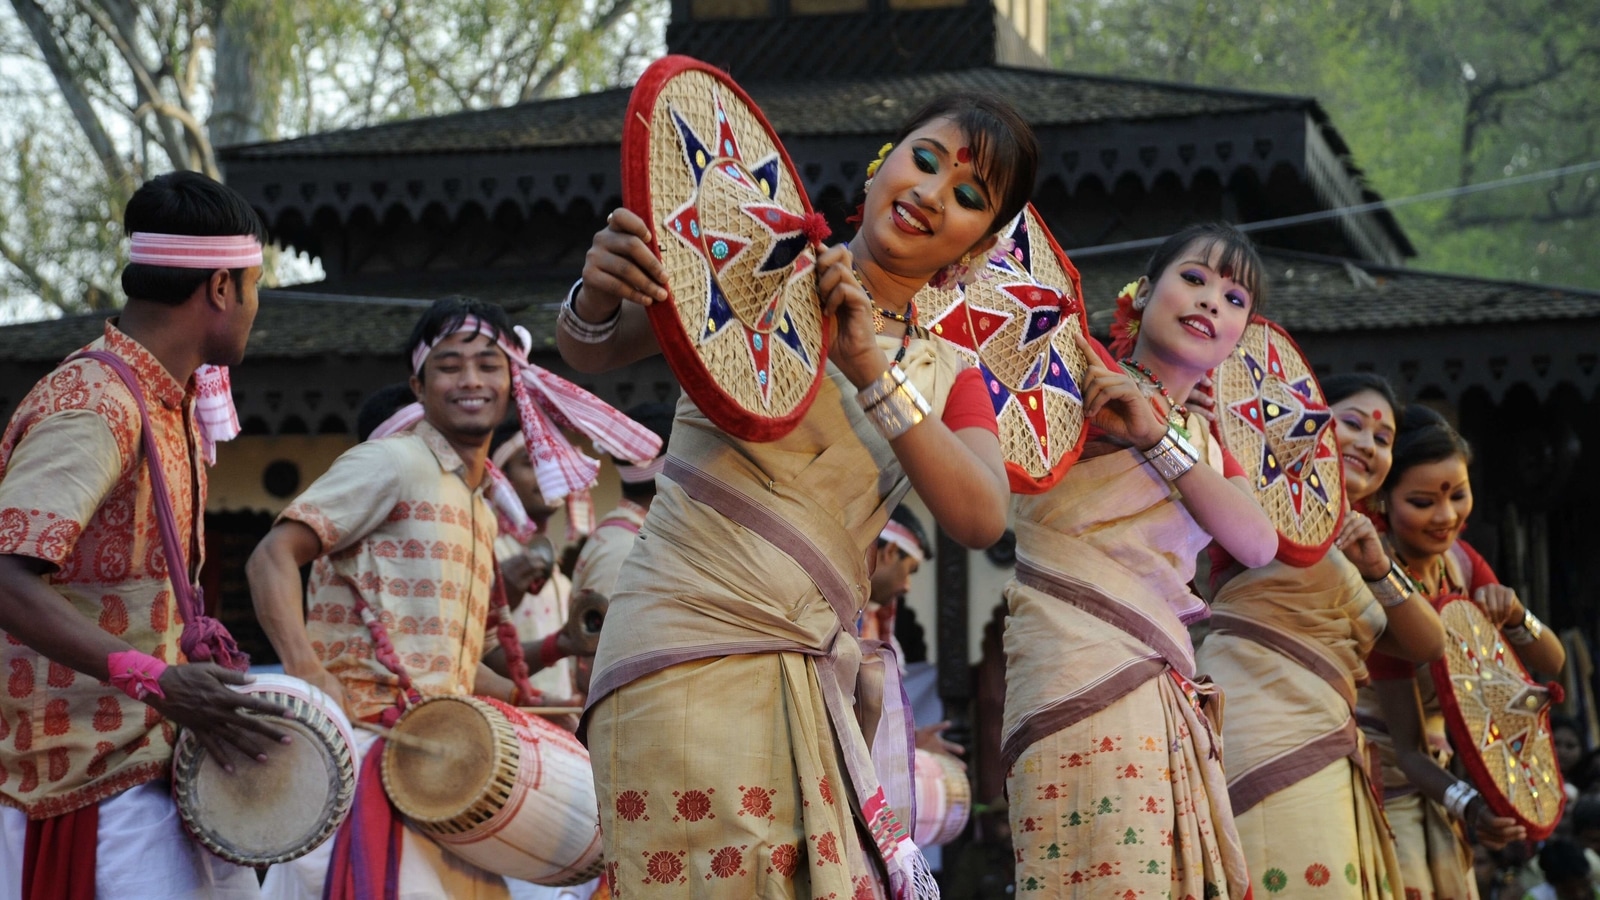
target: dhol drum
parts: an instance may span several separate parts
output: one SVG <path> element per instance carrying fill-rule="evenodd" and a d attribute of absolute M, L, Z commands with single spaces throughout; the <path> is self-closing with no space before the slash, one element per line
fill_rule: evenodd
<path fill-rule="evenodd" d="M 381 769 L 384 787 L 393 804 L 412 824 L 455 855 L 490 872 L 546 886 L 578 884 L 600 876 L 602 868 L 598 807 L 588 753 L 571 734 L 548 722 L 491 699 L 463 696 L 432 697 L 410 708 L 393 727 L 398 739 L 386 741 Z"/>
<path fill-rule="evenodd" d="M 333 835 L 351 809 L 357 781 L 353 737 L 348 719 L 334 700 L 309 683 L 287 675 L 256 675 L 254 682 L 234 688 L 242 693 L 255 694 L 286 706 L 289 716 L 273 723 L 292 732 L 293 743 L 270 749 L 267 763 L 236 767 L 235 774 L 226 773 L 187 730 L 179 734 L 173 761 L 172 785 L 181 820 L 190 834 L 213 854 L 241 866 L 264 866 L 293 860 L 313 850 Z"/>
<path fill-rule="evenodd" d="M 951 842 L 965 830 L 971 811 L 971 791 L 966 772 L 955 758 L 943 753 L 917 749 L 915 755 L 916 816 L 913 831 L 913 840 L 920 846 L 939 846 Z"/>

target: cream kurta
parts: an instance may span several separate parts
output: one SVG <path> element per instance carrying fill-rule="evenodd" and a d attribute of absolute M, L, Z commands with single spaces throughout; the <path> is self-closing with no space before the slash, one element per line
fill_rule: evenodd
<path fill-rule="evenodd" d="M 608 872 L 626 897 L 873 897 L 881 888 L 882 863 L 860 840 L 863 825 L 884 826 L 879 775 L 909 782 L 909 773 L 875 773 L 866 748 L 876 733 L 875 710 L 857 710 L 869 720 L 864 730 L 849 707 L 864 653 L 851 624 L 868 597 L 867 555 L 907 483 L 891 449 L 861 413 L 848 381 L 831 365 L 811 408 L 793 432 L 771 443 L 745 443 L 721 433 L 686 397 L 680 402 L 657 495 L 617 583 L 598 651 L 586 724 L 600 799 Z M 941 344 L 916 339 L 902 366 L 940 415 L 956 372 L 957 356 Z M 875 652 L 864 669 L 871 674 L 882 666 Z"/>
<path fill-rule="evenodd" d="M 1392 841 L 1369 780 L 1365 744 L 1352 716 L 1357 686 L 1367 680 L 1364 660 L 1388 621 L 1356 569 L 1340 551 L 1332 550 L 1316 564 L 1301 569 L 1279 562 L 1239 573 L 1224 585 L 1213 602 L 1212 631 L 1197 653 L 1198 667 L 1226 693 L 1229 708 L 1224 729 L 1224 763 L 1237 824 L 1256 888 L 1287 897 L 1341 897 L 1364 900 L 1400 895 L 1401 876 Z"/>

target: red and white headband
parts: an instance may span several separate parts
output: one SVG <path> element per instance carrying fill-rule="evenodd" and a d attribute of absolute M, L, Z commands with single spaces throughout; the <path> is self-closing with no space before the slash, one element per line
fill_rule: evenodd
<path fill-rule="evenodd" d="M 246 268 L 262 264 L 263 255 L 261 243 L 253 235 L 202 236 L 136 232 L 130 235 L 130 263 L 193 269 Z M 203 365 L 195 371 L 197 396 L 195 413 L 202 439 L 202 452 L 208 463 L 216 464 L 216 443 L 230 440 L 240 434 L 240 423 L 232 399 L 228 367 Z"/>
<path fill-rule="evenodd" d="M 137 232 L 130 234 L 129 262 L 157 266 L 197 269 L 245 268 L 261 265 L 263 261 L 263 245 L 252 235 L 232 235 L 206 236 Z"/>
<path fill-rule="evenodd" d="M 600 463 L 577 449 L 565 435 L 562 429 L 578 430 L 622 460 L 649 463 L 660 453 L 661 438 L 587 391 L 526 360 L 533 342 L 526 328 L 516 326 L 513 337 L 501 332 L 496 341 L 516 373 L 511 382 L 521 421 L 523 442 L 533 463 L 541 492 L 550 502 L 587 492 L 597 479 Z M 493 334 L 492 326 L 469 314 L 457 328 L 415 348 L 411 360 L 414 374 L 420 374 L 427 358 L 440 342 L 456 334 Z M 420 403 L 403 408 L 372 433 L 373 440 L 413 427 L 424 415 Z M 569 533 L 589 533 L 593 526 L 592 506 L 579 502 L 569 504 Z M 526 521 L 525 511 L 517 508 L 500 510 L 511 522 Z M 494 493 L 511 493 L 508 485 Z M 495 460 L 510 459 L 508 452 Z"/>
<path fill-rule="evenodd" d="M 886 525 L 880 534 L 879 538 L 902 549 L 907 555 L 920 561 L 925 561 L 929 558 L 925 554 L 921 544 L 913 533 L 903 525 L 891 519 Z"/>

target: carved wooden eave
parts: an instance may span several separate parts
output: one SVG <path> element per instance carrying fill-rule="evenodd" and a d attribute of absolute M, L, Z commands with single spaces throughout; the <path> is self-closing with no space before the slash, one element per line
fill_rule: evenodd
<path fill-rule="evenodd" d="M 1243 219 L 1289 215 L 1374 199 L 1348 161 L 1347 150 L 1315 101 L 1305 98 L 993 66 L 923 74 L 804 82 L 755 82 L 747 87 L 783 137 L 812 197 L 838 220 L 859 188 L 867 159 L 920 104 L 949 90 L 988 90 L 1007 96 L 1034 124 L 1044 149 L 1039 180 L 1040 194 L 1068 199 L 1087 189 L 1111 198 L 1132 187 L 1152 195 L 1162 190 L 1186 191 L 1205 181 L 1244 194 Z M 401 219 L 449 224 L 470 217 L 527 221 L 542 218 L 588 222 L 620 201 L 618 142 L 628 92 L 619 90 L 222 150 L 228 181 L 262 211 L 277 241 L 323 258 L 331 274 L 340 266 L 327 235 Z M 1333 234 L 1303 246 L 1393 264 L 1414 252 L 1393 218 L 1382 211 L 1319 227 Z M 1125 235 L 1096 227 L 1085 229 L 1085 240 L 1119 239 Z"/>

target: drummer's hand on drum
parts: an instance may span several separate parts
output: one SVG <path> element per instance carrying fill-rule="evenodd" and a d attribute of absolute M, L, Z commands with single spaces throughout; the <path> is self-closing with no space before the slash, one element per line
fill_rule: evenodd
<path fill-rule="evenodd" d="M 1484 610 L 1487 618 L 1498 627 L 1521 624 L 1526 614 L 1525 608 L 1511 588 L 1500 584 L 1487 584 L 1474 591 L 1474 598 Z"/>
<path fill-rule="evenodd" d="M 947 720 L 917 728 L 915 732 L 915 746 L 919 749 L 943 753 L 957 757 L 965 756 L 965 748 L 961 745 L 945 739 L 944 732 L 951 727 L 952 723 Z M 958 759 L 962 769 L 966 770 L 966 762 Z"/>
<path fill-rule="evenodd" d="M 606 227 L 597 232 L 586 255 L 582 273 L 583 287 L 575 301 L 581 317 L 589 321 L 601 322 L 610 317 L 622 301 L 630 301 L 646 307 L 668 298 L 667 277 L 663 265 L 649 248 L 651 234 L 645 221 L 625 208 L 618 208 L 608 215 Z"/>
<path fill-rule="evenodd" d="M 308 667 L 299 668 L 285 665 L 285 673 L 307 682 L 322 691 L 338 705 L 353 722 L 357 718 L 353 713 L 345 690 L 340 680 L 320 664 L 314 664 Z"/>
<path fill-rule="evenodd" d="M 1507 817 L 1496 816 L 1483 798 L 1479 796 L 1474 798 L 1469 804 L 1467 817 L 1479 841 L 1492 850 L 1497 850 L 1510 843 L 1526 839 L 1526 828 L 1514 819 Z"/>
<path fill-rule="evenodd" d="M 1141 450 L 1152 448 L 1165 436 L 1168 425 L 1134 379 L 1119 367 L 1115 369 L 1108 367 L 1081 332 L 1073 330 L 1074 340 L 1088 361 L 1088 367 L 1082 379 L 1084 417 L 1113 437 L 1127 442 Z"/>
<path fill-rule="evenodd" d="M 1376 581 L 1384 577 L 1390 571 L 1391 561 L 1372 522 L 1367 516 L 1350 510 L 1346 500 L 1346 509 L 1340 530 L 1334 543 L 1358 569 L 1366 581 Z"/>
<path fill-rule="evenodd" d="M 846 244 L 826 248 L 817 258 L 819 294 L 823 312 L 834 317 L 836 328 L 829 351 L 829 358 L 858 389 L 874 381 L 889 368 L 889 358 L 878 345 L 871 300 L 855 276 L 853 255 Z"/>
<path fill-rule="evenodd" d="M 231 758 L 238 753 L 262 763 L 267 760 L 266 751 L 274 743 L 290 743 L 288 731 L 272 726 L 270 717 L 281 717 L 287 712 L 282 706 L 264 698 L 232 691 L 228 686 L 247 684 L 252 680 L 246 675 L 207 662 L 168 666 L 158 681 L 164 696 L 150 695 L 144 700 L 164 717 L 190 730 L 200 745 L 229 771 L 234 771 Z"/>

